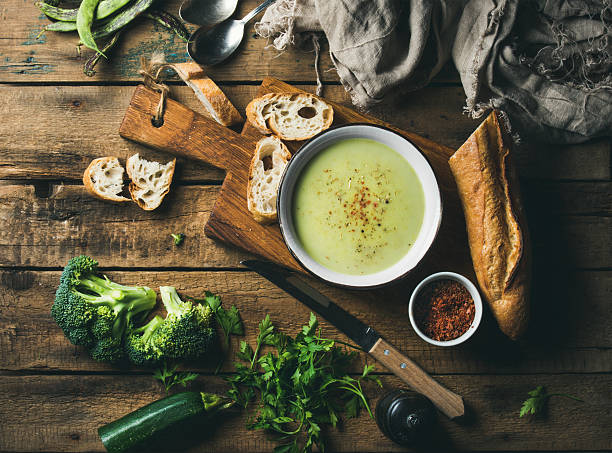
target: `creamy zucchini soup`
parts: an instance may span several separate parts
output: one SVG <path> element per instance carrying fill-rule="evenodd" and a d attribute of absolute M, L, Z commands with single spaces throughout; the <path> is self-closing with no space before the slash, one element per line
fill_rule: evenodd
<path fill-rule="evenodd" d="M 318 154 L 307 164 L 296 183 L 293 202 L 293 219 L 298 238 L 306 252 L 316 261 L 330 269 L 342 273 L 356 275 L 372 274 L 389 267 L 399 261 L 408 251 L 418 236 L 424 218 L 424 193 L 416 173 L 404 157 L 389 147 L 369 139 L 346 139 L 333 144 Z"/>

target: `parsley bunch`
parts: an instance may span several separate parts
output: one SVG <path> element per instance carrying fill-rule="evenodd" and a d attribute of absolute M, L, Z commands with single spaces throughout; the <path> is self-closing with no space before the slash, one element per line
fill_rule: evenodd
<path fill-rule="evenodd" d="M 255 349 L 242 340 L 238 357 L 246 363 L 236 363 L 236 374 L 227 378 L 231 386 L 229 396 L 246 408 L 259 392 L 260 398 L 259 406 L 247 425 L 248 429 L 263 429 L 278 433 L 283 444 L 274 449 L 276 453 L 311 452 L 315 444 L 321 451 L 325 451 L 325 443 L 321 433 L 321 425 L 330 424 L 335 428 L 343 412 L 348 418 L 357 416 L 364 407 L 372 418 L 372 414 L 362 387 L 362 381 L 374 381 L 381 387 L 380 379 L 370 374 L 374 366 L 366 365 L 361 376 L 354 378 L 348 375 L 350 365 L 358 355 L 356 351 L 349 352 L 335 345 L 337 341 L 321 338 L 316 317 L 311 313 L 309 322 L 294 339 L 275 330 L 268 315 L 261 321 Z M 260 350 L 265 346 L 271 346 L 274 350 L 264 354 Z"/>

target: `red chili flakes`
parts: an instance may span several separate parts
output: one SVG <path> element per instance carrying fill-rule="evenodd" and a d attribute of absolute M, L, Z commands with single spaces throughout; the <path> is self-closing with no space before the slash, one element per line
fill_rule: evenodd
<path fill-rule="evenodd" d="M 415 301 L 414 310 L 415 321 L 421 331 L 430 338 L 437 341 L 448 341 L 457 338 L 467 331 L 474 320 L 475 312 L 475 307 L 473 299 L 468 291 L 463 285 L 456 281 L 447 279 L 433 282 L 422 289 Z"/>

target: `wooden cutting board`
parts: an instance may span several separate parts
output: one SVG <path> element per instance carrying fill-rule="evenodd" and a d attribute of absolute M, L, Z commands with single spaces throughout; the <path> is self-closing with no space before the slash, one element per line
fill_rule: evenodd
<path fill-rule="evenodd" d="M 257 141 L 263 136 L 246 122 L 241 135 L 236 133 L 168 98 L 162 127 L 154 127 L 151 121 L 160 95 L 142 86 L 138 86 L 119 130 L 120 136 L 147 146 L 191 159 L 199 160 L 227 171 L 226 176 L 212 213 L 205 227 L 205 234 L 297 271 L 305 272 L 292 256 L 283 241 L 278 224 L 264 226 L 254 221 L 247 208 L 246 193 L 249 166 Z M 448 162 L 454 150 L 412 133 L 400 130 L 386 123 L 343 106 L 332 102 L 334 110 L 334 126 L 349 123 L 367 123 L 383 125 L 395 130 L 408 139 L 424 153 L 434 169 L 442 192 L 444 208 L 442 225 L 435 244 L 419 266 L 419 274 L 441 270 L 450 270 L 471 274 L 471 262 L 468 250 L 463 216 Z M 274 78 L 265 78 L 258 92 L 258 96 L 272 92 L 293 92 L 298 93 L 302 91 Z M 301 146 L 302 142 L 285 142 L 293 153 Z"/>

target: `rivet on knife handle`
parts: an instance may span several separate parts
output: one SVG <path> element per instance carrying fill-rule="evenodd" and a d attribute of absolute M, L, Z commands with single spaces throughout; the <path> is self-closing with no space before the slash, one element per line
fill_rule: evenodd
<path fill-rule="evenodd" d="M 413 389 L 429 398 L 438 409 L 450 418 L 455 418 L 464 415 L 465 410 L 462 397 L 452 392 L 437 382 L 415 363 L 403 355 L 387 342 L 384 339 L 380 338 L 369 351 L 372 356 L 386 367 Z"/>

